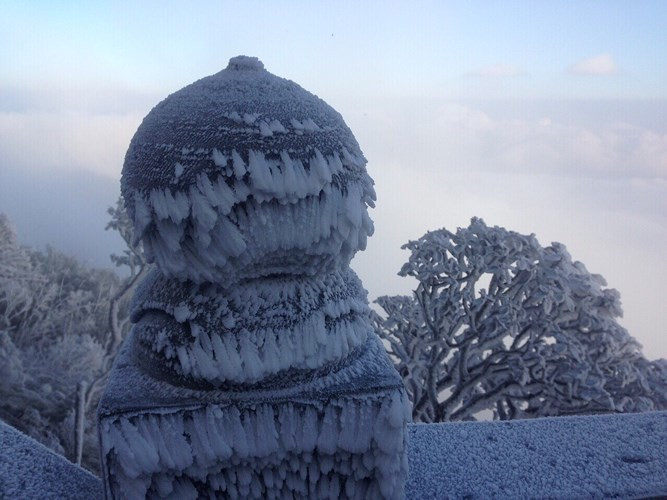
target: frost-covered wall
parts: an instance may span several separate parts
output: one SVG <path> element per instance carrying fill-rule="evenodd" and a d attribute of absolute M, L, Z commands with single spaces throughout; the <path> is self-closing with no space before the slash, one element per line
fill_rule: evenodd
<path fill-rule="evenodd" d="M 512 421 L 443 423 L 439 424 L 409 424 L 408 456 L 410 471 L 405 491 L 406 498 L 417 500 L 512 498 L 585 498 L 589 499 L 624 498 L 667 498 L 667 412 L 647 412 L 636 414 L 543 418 Z M 100 481 L 28 437 L 0 422 L 0 498 L 44 499 L 79 498 L 85 499 L 98 498 L 103 490 Z"/>
<path fill-rule="evenodd" d="M 588 499 L 629 498 L 667 498 L 667 412 L 647 412 L 634 414 L 558 417 L 488 422 L 463 422 L 432 424 L 410 424 L 409 448 L 410 475 L 406 487 L 406 497 L 423 500 L 510 498 Z"/>
<path fill-rule="evenodd" d="M 122 191 L 138 237 L 158 269 L 138 288 L 132 308 L 133 329 L 121 351 L 99 409 L 103 468 L 108 497 L 162 497 L 193 498 L 210 494 L 234 497 L 401 498 L 407 471 L 405 444 L 410 405 L 400 380 L 371 326 L 365 290 L 348 264 L 356 251 L 363 249 L 374 228 L 366 210 L 376 199 L 360 148 L 339 114 L 324 102 L 292 82 L 270 75 L 255 58 L 237 57 L 221 73 L 202 79 L 170 96 L 148 114 L 131 142 L 123 169 Z"/>
<path fill-rule="evenodd" d="M 38 500 L 88 500 L 100 498 L 103 493 L 102 485 L 99 478 L 82 468 L 70 462 L 61 455 L 55 453 L 45 446 L 8 425 L 0 420 L 0 498 L 5 499 Z"/>

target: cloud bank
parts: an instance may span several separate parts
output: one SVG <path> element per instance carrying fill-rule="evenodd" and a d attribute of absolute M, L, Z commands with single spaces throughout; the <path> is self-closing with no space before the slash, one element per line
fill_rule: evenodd
<path fill-rule="evenodd" d="M 419 106 L 414 101 L 403 107 L 395 103 L 381 103 L 377 107 L 342 110 L 369 160 L 368 170 L 376 181 L 377 207 L 372 214 L 377 230 L 366 251 L 357 256 L 353 264 L 373 298 L 385 294 L 410 294 L 415 284 L 410 280 L 395 275 L 409 256 L 399 246 L 441 226 L 453 230 L 467 225 L 471 216 L 482 216 L 489 225 L 498 225 L 524 233 L 536 233 L 542 244 L 559 241 L 567 245 L 574 259 L 583 261 L 591 272 L 600 273 L 621 292 L 625 313 L 623 324 L 643 344 L 648 358 L 667 356 L 667 341 L 655 327 L 667 321 L 661 302 L 667 273 L 663 260 L 667 250 L 667 127 L 659 125 L 666 103 L 657 103 L 653 111 L 628 103 L 555 103 L 530 105 L 530 112 L 517 111 L 515 102 L 484 104 L 453 102 Z M 583 110 L 579 119 L 568 108 Z"/>

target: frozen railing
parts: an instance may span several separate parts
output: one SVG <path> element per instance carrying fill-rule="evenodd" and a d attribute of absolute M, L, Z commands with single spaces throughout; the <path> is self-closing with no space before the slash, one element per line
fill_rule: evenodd
<path fill-rule="evenodd" d="M 545 418 L 497 422 L 470 422 L 435 424 L 418 424 L 409 426 L 409 478 L 406 488 L 406 497 L 415 499 L 476 498 L 649 498 L 667 495 L 667 411 L 635 414 Z"/>
<path fill-rule="evenodd" d="M 572 417 L 478 423 L 416 424 L 409 426 L 409 455 L 410 469 L 406 492 L 407 498 L 421 499 L 436 498 L 649 498 L 667 495 L 667 411 L 636 414 Z M 47 498 L 72 493 L 66 498 L 83 498 L 92 492 L 101 495 L 102 486 L 99 480 L 9 426 L 0 423 L 0 498 Z"/>

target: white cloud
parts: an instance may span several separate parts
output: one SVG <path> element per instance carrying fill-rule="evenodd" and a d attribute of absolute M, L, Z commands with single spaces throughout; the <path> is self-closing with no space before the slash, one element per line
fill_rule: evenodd
<path fill-rule="evenodd" d="M 505 64 L 496 64 L 479 69 L 466 73 L 466 76 L 485 78 L 514 77 L 519 76 L 524 74 L 519 68 L 513 65 Z"/>
<path fill-rule="evenodd" d="M 159 99 L 153 91 L 113 86 L 86 85 L 75 88 L 36 86 L 19 87 L 0 84 L 0 167 L 3 165 L 35 171 L 56 170 L 84 170 L 114 177 L 119 176 L 128 144 L 142 118 Z"/>
<path fill-rule="evenodd" d="M 575 75 L 602 76 L 613 75 L 619 73 L 619 68 L 613 57 L 609 54 L 603 54 L 586 59 L 574 64 L 567 69 L 568 73 Z"/>
<path fill-rule="evenodd" d="M 83 112 L 0 112 L 0 150 L 2 154 L 0 161 L 0 168 L 4 165 L 33 170 L 38 172 L 48 170 L 85 170 L 108 176 L 118 177 L 122 168 L 125 152 L 131 138 L 143 117 L 139 114 L 94 114 Z"/>
<path fill-rule="evenodd" d="M 595 121 L 552 110 L 560 105 L 547 106 L 554 112 L 541 111 L 517 112 L 512 101 L 499 105 L 414 102 L 404 104 L 383 102 L 372 107 L 342 110 L 369 160 L 368 170 L 375 180 L 379 203 L 372 214 L 377 230 L 369 245 L 353 262 L 372 298 L 385 294 L 410 294 L 415 282 L 395 275 L 409 256 L 399 246 L 443 225 L 451 230 L 468 224 L 471 216 L 482 216 L 487 222 L 525 233 L 535 232 L 543 245 L 557 240 L 566 244 L 573 257 L 585 263 L 591 272 L 601 273 L 622 295 L 625 314 L 623 323 L 643 345 L 649 358 L 667 356 L 667 341 L 654 327 L 667 321 L 665 309 L 659 306 L 667 273 L 663 258 L 667 251 L 667 127 L 654 123 L 653 114 L 643 119 L 625 111 L 604 114 L 596 106 L 582 106 L 599 116 Z"/>
<path fill-rule="evenodd" d="M 360 139 L 361 144 L 371 144 L 383 161 L 397 161 L 420 168 L 442 168 L 448 166 L 469 170 L 501 172 L 541 173 L 579 177 L 628 178 L 656 178 L 667 179 L 667 131 L 622 122 L 614 119 L 596 124 L 587 124 L 574 120 L 569 121 L 550 116 L 498 118 L 477 107 L 451 103 L 437 105 L 412 106 L 403 110 L 384 108 L 382 118 L 376 122 L 364 124 L 369 140 Z"/>

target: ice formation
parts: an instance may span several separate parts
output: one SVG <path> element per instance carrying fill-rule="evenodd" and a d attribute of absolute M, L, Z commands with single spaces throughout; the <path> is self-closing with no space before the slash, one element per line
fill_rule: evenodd
<path fill-rule="evenodd" d="M 407 469 L 405 443 L 410 407 L 402 384 L 371 325 L 365 289 L 348 264 L 356 251 L 363 249 L 374 228 L 366 210 L 376 200 L 372 181 L 365 169 L 366 160 L 351 132 L 335 110 L 294 83 L 269 74 L 256 58 L 234 57 L 224 71 L 198 81 L 169 96 L 147 115 L 130 144 L 123 171 L 122 190 L 136 233 L 157 269 L 138 287 L 132 306 L 133 328 L 118 357 L 98 411 L 106 496 L 112 498 L 174 497 L 337 498 L 402 498 Z"/>
<path fill-rule="evenodd" d="M 163 275 L 196 282 L 213 282 L 229 286 L 236 281 L 276 274 L 316 274 L 345 265 L 359 248 L 363 250 L 373 227 L 366 208 L 376 200 L 373 184 L 365 169 L 366 161 L 354 137 L 338 113 L 321 100 L 292 82 L 269 74 L 256 58 L 237 57 L 220 73 L 202 79 L 169 96 L 147 115 L 130 144 L 123 172 L 122 192 L 134 221 L 136 238 L 142 238 L 148 259 L 157 262 Z"/>

